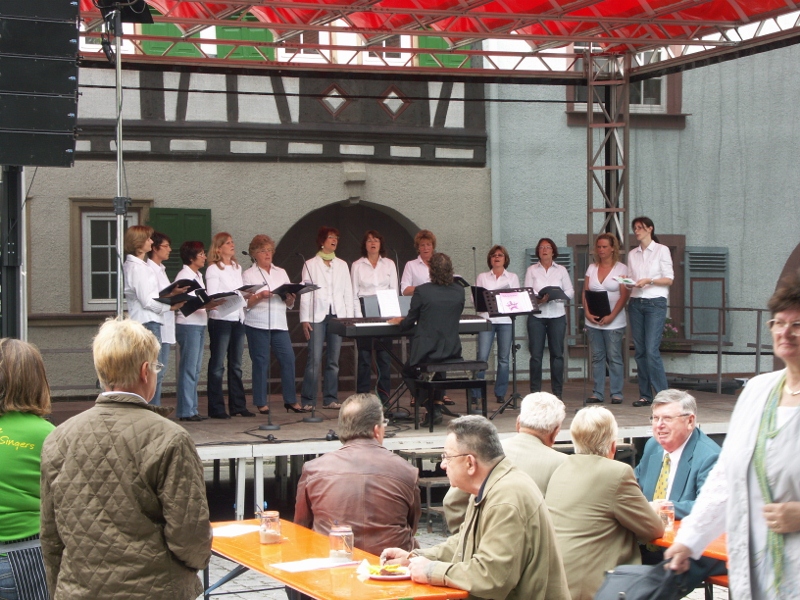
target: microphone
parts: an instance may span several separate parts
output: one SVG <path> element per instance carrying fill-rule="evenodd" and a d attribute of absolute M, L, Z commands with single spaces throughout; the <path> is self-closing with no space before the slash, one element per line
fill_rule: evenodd
<path fill-rule="evenodd" d="M 311 423 L 318 423 L 323 421 L 322 417 L 317 417 L 315 413 L 315 405 L 312 405 L 312 411 L 311 416 L 304 417 L 301 421 Z M 314 283 L 304 255 L 299 251 L 294 253 L 303 260 L 303 264 L 309 276 L 309 281 L 313 286 Z M 311 319 L 313 320 L 314 307 L 316 306 L 315 299 L 315 291 L 310 293 L 312 294 L 311 302 Z M 303 278 L 303 271 L 301 266 L 301 281 Z M 313 360 L 310 356 L 308 360 Z M 301 313 L 302 311 L 302 304 L 301 305 Z M 302 303 L 302 297 L 300 302 Z M 315 395 L 316 397 L 316 390 Z"/>
<path fill-rule="evenodd" d="M 473 259 L 473 271 L 474 281 L 477 281 L 477 272 L 476 251 L 476 247 L 472 245 Z"/>
<path fill-rule="evenodd" d="M 401 296 L 403 291 L 399 289 L 401 276 L 400 278 L 399 259 L 398 254 L 396 249 L 393 250 L 395 257 L 395 264 L 397 273 L 398 283 L 398 292 Z"/>
<path fill-rule="evenodd" d="M 302 253 L 298 251 L 299 252 L 295 252 L 295 255 L 300 257 L 303 261 L 303 265 L 305 269 L 309 276 L 309 280 L 311 284 L 314 284 L 313 279 L 307 265 L 307 261 Z M 303 267 L 301 267 L 301 282 L 303 278 Z"/>

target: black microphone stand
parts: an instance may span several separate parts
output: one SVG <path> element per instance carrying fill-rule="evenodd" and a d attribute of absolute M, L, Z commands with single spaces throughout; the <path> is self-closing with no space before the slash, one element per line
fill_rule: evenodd
<path fill-rule="evenodd" d="M 316 416 L 316 397 L 313 405 L 311 415 L 303 418 L 302 421 L 308 423 L 322 423 L 324 418 Z M 309 276 L 309 281 L 314 285 L 313 279 L 307 265 L 307 263 L 303 254 L 297 251 L 296 255 L 300 256 L 303 261 L 303 264 Z M 315 302 L 315 291 L 312 291 L 311 303 L 312 319 Z M 303 279 L 302 266 L 301 268 L 301 280 Z M 315 389 L 315 396 L 317 392 Z"/>

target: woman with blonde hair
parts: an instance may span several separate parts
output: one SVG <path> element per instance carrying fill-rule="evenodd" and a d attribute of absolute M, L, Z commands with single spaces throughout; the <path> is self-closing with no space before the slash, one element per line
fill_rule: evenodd
<path fill-rule="evenodd" d="M 16 339 L 2 338 L 0 342 L 0 430 L 4 439 L 0 446 L 0 462 L 3 466 L 3 475 L 0 479 L 0 598 L 17 598 L 23 595 L 17 582 L 24 578 L 26 586 L 32 585 L 46 596 L 45 578 L 33 581 L 30 574 L 42 568 L 40 548 L 20 548 L 21 545 L 38 546 L 40 522 L 40 467 L 42 444 L 55 427 L 43 417 L 51 413 L 50 390 L 40 352 L 32 345 Z"/>
<path fill-rule="evenodd" d="M 665 526 L 641 491 L 630 465 L 614 460 L 618 428 L 613 414 L 605 407 L 593 406 L 580 410 L 573 419 L 570 429 L 575 451 L 553 474 L 548 484 L 545 499 L 551 515 L 571 594 L 572 600 L 591 600 L 602 583 L 606 571 L 622 564 L 642 564 L 637 540 L 650 541 L 661 536 Z"/>
<path fill-rule="evenodd" d="M 247 410 L 245 393 L 242 378 L 242 359 L 245 337 L 243 301 L 242 307 L 227 314 L 222 314 L 216 309 L 208 311 L 208 329 L 210 340 L 210 355 L 207 378 L 208 416 L 214 419 L 227 419 L 232 416 L 255 417 L 254 413 Z M 208 253 L 206 275 L 206 289 L 209 294 L 234 291 L 243 286 L 242 270 L 235 258 L 235 246 L 232 236 L 226 232 L 220 232 L 214 236 Z M 229 412 L 226 412 L 222 385 L 226 356 L 227 360 L 228 406 Z"/>
<path fill-rule="evenodd" d="M 620 284 L 617 278 L 627 276 L 627 267 L 619 261 L 620 250 L 618 240 L 613 234 L 604 233 L 597 236 L 595 242 L 594 263 L 588 266 L 585 277 L 583 300 L 586 330 L 591 350 L 594 385 L 592 395 L 587 399 L 587 403 L 602 403 L 604 399 L 605 375 L 607 362 L 609 372 L 611 400 L 612 404 L 622 404 L 623 397 L 624 372 L 622 350 L 622 341 L 626 324 L 626 314 L 624 308 L 630 293 L 627 287 Z M 611 310 L 610 314 L 601 316 L 592 314 L 586 291 L 605 293 Z"/>

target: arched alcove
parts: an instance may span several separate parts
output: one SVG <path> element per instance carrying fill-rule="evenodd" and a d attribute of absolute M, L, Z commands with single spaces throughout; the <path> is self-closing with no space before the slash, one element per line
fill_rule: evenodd
<path fill-rule="evenodd" d="M 782 280 L 792 274 L 798 272 L 800 269 L 800 244 L 798 244 L 785 263 L 781 273 L 776 284 L 776 290 Z M 778 370 L 784 368 L 784 362 L 775 356 L 773 359 L 773 366 L 774 370 Z"/>
<path fill-rule="evenodd" d="M 318 251 L 315 243 L 317 231 L 322 226 L 336 227 L 340 232 L 340 242 L 335 255 L 350 264 L 360 257 L 361 240 L 365 231 L 373 229 L 381 233 L 385 240 L 387 256 L 397 263 L 401 274 L 406 261 L 417 258 L 413 245 L 413 235 L 420 229 L 398 211 L 372 203 L 362 202 L 355 204 L 343 202 L 328 205 L 315 210 L 300 218 L 286 233 L 277 245 L 274 262 L 286 270 L 291 280 L 296 282 L 302 280 L 303 255 L 308 260 Z M 355 390 L 356 355 L 353 341 L 344 339 L 340 360 L 339 388 L 342 392 Z M 296 376 L 302 379 L 307 358 L 306 342 L 299 324 L 298 304 L 293 311 L 289 311 L 289 325 L 296 358 Z M 277 363 L 273 361 L 270 375 L 273 396 L 280 393 L 279 373 Z"/>

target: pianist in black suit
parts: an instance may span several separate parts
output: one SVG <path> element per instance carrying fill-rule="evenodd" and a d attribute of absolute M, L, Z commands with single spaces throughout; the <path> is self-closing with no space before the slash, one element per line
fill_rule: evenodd
<path fill-rule="evenodd" d="M 446 254 L 436 253 L 431 257 L 429 265 L 430 283 L 420 285 L 414 290 L 408 315 L 403 318 L 396 318 L 388 321 L 393 324 L 399 324 L 402 330 L 414 329 L 411 339 L 411 347 L 408 361 L 404 369 L 404 378 L 412 394 L 416 395 L 415 381 L 419 375 L 416 365 L 460 359 L 462 350 L 459 334 L 459 320 L 465 304 L 464 288 L 454 282 L 452 261 Z M 429 413 L 425 420 L 432 418 L 436 424 L 442 421 L 441 401 L 435 399 L 433 409 L 427 406 Z"/>

